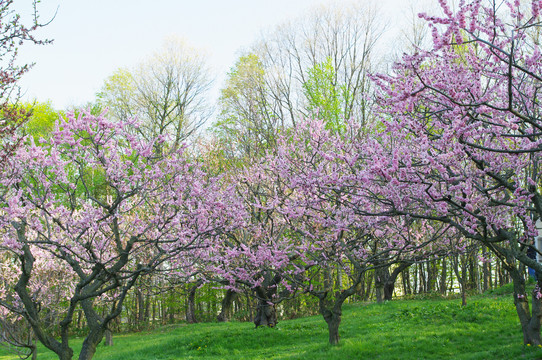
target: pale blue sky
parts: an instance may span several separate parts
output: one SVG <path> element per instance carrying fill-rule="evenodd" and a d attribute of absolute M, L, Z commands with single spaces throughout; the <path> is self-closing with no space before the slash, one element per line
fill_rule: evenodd
<path fill-rule="evenodd" d="M 40 36 L 54 39 L 54 43 L 46 46 L 24 46 L 21 50 L 20 61 L 37 63 L 20 83 L 24 91 L 26 99 L 51 100 L 54 107 L 60 109 L 73 105 L 81 105 L 92 100 L 106 77 L 119 67 L 131 67 L 158 49 L 166 36 L 175 35 L 182 37 L 191 45 L 206 52 L 209 64 L 216 70 L 215 94 L 228 70 L 235 62 L 240 50 L 250 46 L 258 37 L 261 31 L 271 29 L 282 22 L 301 16 L 320 4 L 339 6 L 346 1 L 333 0 L 145 0 L 43 0 L 39 7 L 42 20 L 49 19 L 58 7 L 58 12 L 52 23 L 40 31 Z M 402 15 L 408 0 L 377 0 L 390 24 L 395 24 Z M 17 0 L 17 6 L 29 4 L 31 0 Z M 357 0 L 366 3 L 372 0 Z"/>

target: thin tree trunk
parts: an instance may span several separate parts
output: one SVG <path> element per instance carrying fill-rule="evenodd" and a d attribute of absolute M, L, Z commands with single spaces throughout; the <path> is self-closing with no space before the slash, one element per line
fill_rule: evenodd
<path fill-rule="evenodd" d="M 145 303 L 144 295 L 141 289 L 137 289 L 136 293 L 137 297 L 137 323 L 138 327 L 142 327 L 140 326 L 143 325 L 144 321 Z"/>
<path fill-rule="evenodd" d="M 453 268 L 460 286 L 461 295 L 462 301 L 462 306 L 466 306 L 467 303 L 466 298 L 466 279 L 467 275 L 466 262 L 464 259 L 461 259 L 461 255 L 456 254 L 452 256 Z M 461 264 L 461 273 L 459 268 Z"/>
<path fill-rule="evenodd" d="M 417 264 L 415 264 L 415 267 L 413 273 L 414 279 L 413 288 L 413 292 L 414 294 L 418 294 L 419 293 L 418 284 L 418 269 L 419 265 Z"/>
<path fill-rule="evenodd" d="M 447 280 L 446 282 L 447 276 L 447 263 L 446 258 L 443 258 L 441 261 L 441 268 L 440 287 L 440 292 L 442 295 L 446 295 L 447 289 Z"/>

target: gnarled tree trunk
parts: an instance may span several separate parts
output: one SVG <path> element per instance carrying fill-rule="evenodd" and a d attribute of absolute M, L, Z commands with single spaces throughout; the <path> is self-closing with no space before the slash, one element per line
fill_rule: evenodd
<path fill-rule="evenodd" d="M 390 266 L 388 265 L 380 267 L 375 270 L 375 283 L 376 297 L 377 303 L 381 303 L 384 301 L 388 301 L 392 300 L 393 295 L 395 287 L 395 284 L 400 273 L 409 267 L 412 264 L 408 262 L 401 262 L 395 267 L 390 274 Z"/>
<path fill-rule="evenodd" d="M 221 303 L 221 311 L 219 315 L 217 317 L 217 321 L 220 322 L 227 322 L 231 320 L 232 306 L 234 301 L 237 296 L 236 292 L 230 289 L 229 288 L 226 292 L 224 297 Z"/>
<path fill-rule="evenodd" d="M 195 296 L 196 292 L 199 287 L 203 283 L 202 280 L 198 280 L 190 289 L 188 295 L 187 301 L 186 316 L 186 321 L 189 323 L 196 323 L 197 321 L 195 307 Z"/>
<path fill-rule="evenodd" d="M 275 305 L 272 301 L 272 296 L 276 291 L 276 287 L 266 289 L 262 287 L 259 287 L 255 289 L 258 300 L 256 314 L 254 319 L 254 323 L 256 327 L 262 326 L 275 327 L 278 322 L 277 317 Z"/>
<path fill-rule="evenodd" d="M 262 326 L 275 327 L 278 322 L 275 305 L 273 301 L 274 296 L 277 294 L 277 287 L 281 280 L 281 275 L 277 275 L 273 276 L 268 273 L 264 275 L 266 278 L 262 284 L 255 289 L 255 294 L 258 300 L 257 308 L 254 322 L 256 327 Z"/>
<path fill-rule="evenodd" d="M 319 311 L 328 325 L 329 337 L 329 343 L 332 345 L 338 345 L 340 338 L 339 327 L 342 317 L 342 306 L 347 298 L 355 293 L 357 285 L 357 283 L 344 290 L 335 292 L 334 294 L 328 291 L 316 294 L 319 300 Z"/>

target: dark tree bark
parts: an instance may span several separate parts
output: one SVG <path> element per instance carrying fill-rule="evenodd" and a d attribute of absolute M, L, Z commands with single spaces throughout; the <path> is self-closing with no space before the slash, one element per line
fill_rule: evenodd
<path fill-rule="evenodd" d="M 140 327 L 144 324 L 145 312 L 144 314 L 145 305 L 145 301 L 144 297 L 143 292 L 140 288 L 136 290 L 137 308 L 137 321 L 138 327 Z"/>
<path fill-rule="evenodd" d="M 452 256 L 453 269 L 455 273 L 459 283 L 460 287 L 462 302 L 462 307 L 467 305 L 466 295 L 467 279 L 467 264 L 466 260 L 460 255 L 456 254 Z M 459 270 L 461 266 L 461 271 Z"/>
<path fill-rule="evenodd" d="M 229 288 L 226 292 L 224 297 L 221 303 L 221 311 L 219 315 L 217 317 L 217 321 L 220 322 L 226 322 L 230 321 L 232 312 L 232 307 L 233 303 L 237 296 L 236 292 L 230 289 Z"/>
<path fill-rule="evenodd" d="M 188 293 L 187 303 L 186 314 L 186 321 L 191 324 L 192 323 L 197 323 L 196 313 L 195 306 L 195 297 L 197 289 L 200 287 L 203 282 L 202 280 L 198 280 L 190 289 Z"/>
<path fill-rule="evenodd" d="M 375 284 L 377 303 L 381 303 L 384 301 L 388 301 L 392 300 L 396 282 L 399 275 L 412 264 L 408 262 L 401 262 L 395 267 L 390 274 L 390 266 L 385 266 L 375 269 Z"/>
<path fill-rule="evenodd" d="M 439 290 L 442 295 L 446 295 L 447 291 L 447 260 L 446 258 L 442 258 L 441 263 L 441 271 L 440 282 L 440 286 Z"/>
<path fill-rule="evenodd" d="M 407 269 L 408 270 L 404 271 L 401 273 L 403 285 L 404 294 L 408 295 L 412 294 L 412 291 L 410 283 L 410 271 Z"/>
<path fill-rule="evenodd" d="M 17 283 L 15 289 L 25 309 L 24 316 L 32 328 L 36 336 L 43 345 L 57 354 L 60 360 L 71 360 L 73 356 L 73 351 L 68 344 L 68 327 L 72 320 L 74 307 L 69 310 L 71 310 L 60 323 L 60 333 L 61 341 L 56 340 L 52 335 L 47 333 L 40 324 L 40 319 L 38 306 L 33 300 L 28 291 L 28 286 L 35 259 L 28 245 L 24 245 L 20 256 L 21 268 L 21 274 Z M 19 239 L 24 241 L 26 224 L 23 222 L 15 225 Z"/>
<path fill-rule="evenodd" d="M 366 280 L 367 287 L 365 293 L 364 300 L 367 301 L 371 297 L 373 281 L 374 276 L 374 272 L 370 272 L 365 276 Z"/>
<path fill-rule="evenodd" d="M 540 333 L 542 322 L 542 298 L 540 298 L 540 289 L 542 289 L 542 280 L 537 280 L 537 285 L 533 292 L 531 297 L 532 301 L 532 313 L 529 308 L 528 295 L 526 292 L 525 280 L 521 273 L 517 268 L 514 261 L 505 266 L 512 278 L 514 289 L 514 302 L 521 326 L 525 345 L 529 344 L 535 346 L 542 345 Z M 537 274 L 537 279 L 542 279 L 542 274 Z"/>
<path fill-rule="evenodd" d="M 95 267 L 92 274 L 88 276 L 80 271 L 81 278 L 70 301 L 69 306 L 63 318 L 58 322 L 60 337 L 60 342 L 43 327 L 43 322 L 40 318 L 38 306 L 33 300 L 28 291 L 28 286 L 35 259 L 28 245 L 23 245 L 22 253 L 19 257 L 21 264 L 21 274 L 17 283 L 15 289 L 25 309 L 24 315 L 37 338 L 43 345 L 57 354 L 60 360 L 71 360 L 74 354 L 73 350 L 69 345 L 69 331 L 74 318 L 77 305 L 80 304 L 85 316 L 89 330 L 88 334 L 84 340 L 78 360 L 91 360 L 96 351 L 97 345 L 101 342 L 110 322 L 121 313 L 123 301 L 143 270 L 139 269 L 133 273 L 131 278 L 122 286 L 115 302 L 113 302 L 107 314 L 102 318 L 95 309 L 93 302 L 94 295 L 107 281 L 106 275 L 101 276 L 103 269 Z M 118 269 L 122 268 L 129 260 L 128 254 L 131 244 L 127 244 L 128 250 L 119 257 L 113 268 Z M 22 244 L 25 236 L 25 228 L 26 224 L 23 222 L 15 225 Z M 63 254 L 68 260 L 72 260 L 67 254 Z"/>
<path fill-rule="evenodd" d="M 375 271 L 375 291 L 376 299 L 377 303 L 381 304 L 384 300 L 384 288 L 390 275 L 389 272 L 389 266 L 381 266 L 383 267 L 376 268 Z"/>
<path fill-rule="evenodd" d="M 257 307 L 254 322 L 256 327 L 262 326 L 275 327 L 278 323 L 277 319 L 276 308 L 274 301 L 274 297 L 276 296 L 278 290 L 278 286 L 282 278 L 279 274 L 273 275 L 268 273 L 264 275 L 265 279 L 261 286 L 255 287 L 255 295 L 257 299 Z"/>
<path fill-rule="evenodd" d="M 327 291 L 313 294 L 317 296 L 319 300 L 319 311 L 328 325 L 329 339 L 329 343 L 332 345 L 337 345 L 340 340 L 339 328 L 342 317 L 342 306 L 347 298 L 355 293 L 358 282 L 355 283 L 355 284 L 344 290 L 333 293 Z"/>

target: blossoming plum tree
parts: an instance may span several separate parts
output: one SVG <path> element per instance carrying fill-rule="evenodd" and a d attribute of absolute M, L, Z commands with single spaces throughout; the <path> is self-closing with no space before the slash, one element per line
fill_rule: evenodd
<path fill-rule="evenodd" d="M 542 86 L 542 57 L 535 30 L 540 29 L 542 1 L 529 1 L 529 7 L 519 1 L 460 1 L 456 11 L 452 11 L 446 0 L 439 0 L 444 15 L 439 17 L 422 14 L 432 32 L 435 47 L 427 51 L 420 49 L 414 54 L 405 56 L 394 68 L 392 74 L 375 76 L 374 80 L 379 88 L 379 103 L 383 131 L 371 146 L 373 182 L 379 177 L 384 185 L 373 189 L 376 199 L 387 199 L 389 213 L 402 214 L 443 222 L 453 227 L 463 236 L 486 245 L 503 260 L 514 281 L 514 298 L 526 344 L 541 344 L 540 333 L 542 310 L 540 290 L 542 278 L 542 265 L 527 256 L 527 250 L 533 247 L 533 238 L 536 234 L 534 221 L 542 218 L 542 200 L 539 163 L 542 152 L 542 131 L 540 93 Z M 523 277 L 517 266 L 518 261 L 536 270 L 539 283 L 532 297 L 533 310 L 530 314 Z"/>
<path fill-rule="evenodd" d="M 380 206 L 365 195 L 362 178 L 365 172 L 360 146 L 364 143 L 359 127 L 345 122 L 344 134 L 328 129 L 323 121 L 309 120 L 301 123 L 286 136 L 280 138 L 275 149 L 248 170 L 243 180 L 242 193 L 252 210 L 254 229 L 249 232 L 251 239 L 229 245 L 220 255 L 222 270 L 218 270 L 232 285 L 243 283 L 256 289 L 261 303 L 258 314 L 266 319 L 262 324 L 274 323 L 273 304 L 299 293 L 308 293 L 317 299 L 320 312 L 328 325 L 330 344 L 338 344 L 343 302 L 356 292 L 364 273 L 369 270 L 388 266 L 400 261 L 406 263 L 419 259 L 428 259 L 440 246 L 426 247 L 444 234 L 445 225 L 432 226 L 430 221 L 417 221 L 421 226 L 411 226 L 415 220 L 390 216 L 385 212 L 377 216 Z M 334 284 L 333 278 L 344 279 L 340 285 Z"/>
<path fill-rule="evenodd" d="M 69 331 L 76 308 L 82 307 L 89 329 L 78 359 L 91 359 L 111 320 L 120 315 L 124 298 L 138 278 L 159 268 L 177 275 L 192 271 L 199 258 L 204 257 L 223 232 L 231 230 L 242 219 L 243 213 L 235 198 L 219 179 L 208 176 L 180 150 L 160 158 L 152 151 L 154 142 L 146 142 L 130 134 L 129 128 L 138 124 L 132 120 L 111 122 L 100 116 L 81 113 L 77 118 L 72 115 L 58 123 L 50 138 L 41 140 L 41 147 L 32 142 L 17 151 L 1 174 L 0 213 L 1 252 L 13 255 L 17 266 L 15 290 L 16 295 L 2 298 L 2 305 L 23 314 L 38 340 L 62 359 L 72 359 L 73 351 L 69 345 Z M 45 255 L 51 260 L 51 272 L 61 269 L 69 274 L 63 278 L 69 282 L 61 315 L 56 321 L 60 340 L 46 326 L 36 293 L 38 264 Z M 98 314 L 94 300 L 104 295 L 114 296 L 106 312 Z M 50 290 L 39 296 L 52 295 Z"/>

